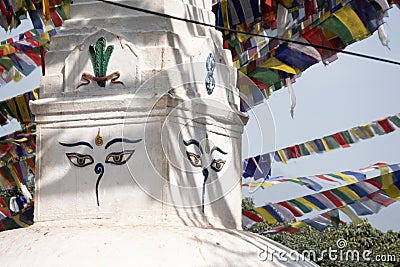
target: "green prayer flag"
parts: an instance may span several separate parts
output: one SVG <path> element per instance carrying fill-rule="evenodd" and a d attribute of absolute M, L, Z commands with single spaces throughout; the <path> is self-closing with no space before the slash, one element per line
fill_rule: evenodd
<path fill-rule="evenodd" d="M 400 128 L 400 118 L 396 115 L 392 116 L 391 117 L 390 115 L 389 120 L 398 127 Z"/>
<path fill-rule="evenodd" d="M 308 207 L 297 200 L 296 199 L 292 199 L 292 200 L 287 201 L 291 203 L 300 209 L 303 213 L 307 213 L 312 211 L 313 210 L 309 207 Z"/>
<path fill-rule="evenodd" d="M 331 149 L 335 149 L 340 147 L 340 146 L 337 142 L 332 135 L 328 136 L 327 136 L 323 138 L 329 147 Z"/>
<path fill-rule="evenodd" d="M 298 145 L 299 147 L 300 153 L 302 156 L 309 155 L 311 154 L 309 150 L 306 148 L 305 144 L 300 144 Z"/>

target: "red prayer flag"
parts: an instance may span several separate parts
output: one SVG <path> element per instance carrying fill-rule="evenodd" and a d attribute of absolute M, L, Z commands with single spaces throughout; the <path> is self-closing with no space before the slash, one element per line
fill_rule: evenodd
<path fill-rule="evenodd" d="M 28 49 L 22 52 L 24 53 L 31 59 L 32 59 L 37 66 L 41 66 L 42 65 L 41 56 L 32 50 L 30 49 Z"/>
<path fill-rule="evenodd" d="M 339 133 L 336 133 L 332 135 L 335 140 L 342 148 L 347 148 L 351 146 L 347 143 L 346 142 L 341 132 L 337 132 Z"/>
<path fill-rule="evenodd" d="M 376 189 L 380 189 L 382 188 L 382 184 L 380 183 L 375 179 L 368 179 L 364 181 L 368 183 L 369 183 L 376 187 L 378 188 Z"/>
<path fill-rule="evenodd" d="M 1 197 L 0 199 L 0 205 L 4 206 L 2 207 L 7 207 L 6 203 L 5 202 Z"/>
<path fill-rule="evenodd" d="M 10 211 L 9 211 L 4 208 L 0 206 L 0 212 L 4 214 L 5 216 L 10 217 L 11 215 Z"/>
<path fill-rule="evenodd" d="M 331 182 L 336 182 L 338 181 L 329 178 L 323 175 L 315 175 L 315 177 L 325 180 Z"/>
<path fill-rule="evenodd" d="M 272 0 L 265 0 L 265 5 L 271 7 L 272 7 Z"/>
<path fill-rule="evenodd" d="M 310 28 L 306 28 L 302 34 L 303 37 L 310 43 L 316 45 L 334 49 L 339 49 L 343 48 L 340 46 L 342 46 L 340 42 L 335 42 L 334 39 L 330 40 L 327 39 L 323 33 L 323 32 L 319 27 L 315 27 L 311 29 Z M 320 48 L 316 48 L 320 54 L 323 61 L 324 61 L 337 54 L 337 52 L 325 49 Z"/>
<path fill-rule="evenodd" d="M 3 1 L 0 1 L 0 10 L 2 15 L 5 16 L 9 13 L 8 12 L 5 5 Z"/>
<path fill-rule="evenodd" d="M 393 126 L 389 123 L 388 118 L 382 118 L 384 119 L 377 120 L 377 123 L 382 127 L 385 132 L 385 133 L 389 133 L 394 131 L 395 130 Z"/>
<path fill-rule="evenodd" d="M 244 210 L 242 210 L 242 215 L 243 215 L 256 222 L 262 222 L 263 220 L 257 215 L 251 212 Z"/>
<path fill-rule="evenodd" d="M 256 84 L 256 86 L 261 89 L 267 90 L 268 88 L 265 84 L 252 77 L 248 77 Z"/>
<path fill-rule="evenodd" d="M 328 198 L 336 207 L 340 207 L 343 206 L 342 202 L 331 193 L 329 191 L 325 191 L 320 193 L 322 194 Z"/>
<path fill-rule="evenodd" d="M 302 215 L 299 211 L 290 205 L 289 203 L 285 202 L 280 202 L 276 204 L 283 206 L 281 207 L 284 207 L 290 211 L 295 217 L 301 217 Z"/>
<path fill-rule="evenodd" d="M 369 194 L 367 197 L 375 202 L 385 206 L 386 207 L 392 204 L 396 201 L 377 192 L 376 192 Z"/>
<path fill-rule="evenodd" d="M 36 170 L 35 169 L 35 163 L 32 158 L 28 158 L 27 160 L 26 158 L 26 162 L 33 173 L 35 174 Z"/>
<path fill-rule="evenodd" d="M 50 7 L 52 7 L 57 6 L 62 4 L 62 0 L 50 0 L 49 3 Z"/>
<path fill-rule="evenodd" d="M 314 14 L 317 14 L 317 9 L 316 9 L 314 0 L 305 0 L 304 3 L 305 13 L 306 17 L 308 17 Z"/>
<path fill-rule="evenodd" d="M 296 233 L 300 231 L 300 229 L 298 228 L 296 228 L 292 226 L 286 226 L 288 227 L 280 226 L 282 227 L 277 227 L 271 230 L 272 233 L 272 231 L 277 232 L 282 232 L 282 231 L 290 233 Z"/>
<path fill-rule="evenodd" d="M 7 119 L 0 111 L 0 125 L 3 126 L 7 124 Z"/>
<path fill-rule="evenodd" d="M 62 18 L 60 17 L 54 8 L 50 8 L 50 13 L 51 19 L 56 27 L 58 27 L 62 26 L 63 22 Z"/>
<path fill-rule="evenodd" d="M 296 146 L 292 146 L 294 147 L 292 148 L 295 154 L 296 158 L 302 157 L 301 156 L 300 150 L 298 145 L 294 145 Z"/>
<path fill-rule="evenodd" d="M 12 146 L 12 145 L 8 143 L 6 144 L 0 144 L 0 153 L 0 157 L 2 157 L 1 155 L 4 155 L 8 153 Z"/>

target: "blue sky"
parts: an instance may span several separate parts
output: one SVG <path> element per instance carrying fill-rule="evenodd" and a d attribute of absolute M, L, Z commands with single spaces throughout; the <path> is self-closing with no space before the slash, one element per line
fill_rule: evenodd
<path fill-rule="evenodd" d="M 294 119 L 290 118 L 289 107 L 289 95 L 286 89 L 275 92 L 268 101 L 269 107 L 258 107 L 256 114 L 258 121 L 263 123 L 262 128 L 272 127 L 271 121 L 263 121 L 263 115 L 270 109 L 274 118 L 275 137 L 268 134 L 268 138 L 260 138 L 258 134 L 251 135 L 258 130 L 247 128 L 252 151 L 258 151 L 262 147 L 263 152 L 268 152 L 274 144 L 278 149 L 318 138 L 400 112 L 398 101 L 400 97 L 400 92 L 398 84 L 400 73 L 400 66 L 339 54 L 339 59 L 327 66 L 320 63 L 305 71 L 302 75 L 293 85 L 297 100 Z M 356 143 L 351 148 L 339 149 L 326 153 L 303 157 L 298 159 L 290 160 L 286 166 L 281 163 L 274 163 L 272 167 L 272 176 L 278 176 L 295 177 L 349 170 L 356 170 L 377 162 L 400 163 L 400 128 L 396 132 Z M 400 62 L 400 35 L 398 29 L 400 22 L 400 10 L 395 6 L 389 12 L 389 17 L 387 21 L 387 31 L 389 36 L 391 51 L 381 45 L 377 33 L 366 39 L 349 46 L 346 50 L 385 58 Z M 314 193 L 306 188 L 291 184 L 285 185 L 281 184 L 251 194 L 257 205 L 261 205 L 307 194 Z M 382 210 L 379 214 L 366 217 L 374 226 L 382 230 L 394 229 L 400 232 L 400 202 Z M 243 195 L 249 195 L 245 187 Z M 265 128 L 266 133 L 271 131 Z"/>
<path fill-rule="evenodd" d="M 289 107 L 289 96 L 286 89 L 274 93 L 268 101 L 268 106 L 261 106 L 256 108 L 256 116 L 265 134 L 261 139 L 258 130 L 254 128 L 252 120 L 247 128 L 248 134 L 243 142 L 249 142 L 251 152 L 267 152 L 310 140 L 330 134 L 400 112 L 398 101 L 400 94 L 397 83 L 397 75 L 400 75 L 400 66 L 339 54 L 339 59 L 326 67 L 320 63 L 305 71 L 293 86 L 296 94 L 297 102 L 294 119 L 290 118 Z M 356 170 L 377 162 L 396 163 L 400 162 L 398 154 L 400 150 L 400 129 L 392 133 L 360 142 L 347 149 L 340 149 L 327 153 L 305 157 L 289 161 L 287 165 L 274 162 L 271 173 L 275 176 L 281 175 L 289 177 L 294 177 L 326 173 L 347 170 Z M 400 10 L 395 7 L 389 11 L 387 27 L 390 43 L 391 51 L 381 45 L 376 33 L 367 39 L 349 46 L 347 50 L 400 61 L 400 35 L 396 26 L 400 24 Z M 302 187 L 290 184 L 279 185 L 250 194 L 255 200 L 257 206 L 269 202 L 278 201 L 314 192 Z M 382 210 L 378 215 L 368 216 L 369 221 L 376 227 L 382 230 L 392 229 L 400 231 L 400 203 L 396 203 L 390 207 Z M 0 99 L 6 99 L 36 88 L 40 82 L 40 69 L 37 69 L 31 76 L 16 84 L 12 83 L 0 88 Z M 18 31 L 24 31 L 30 28 L 27 23 Z M 272 112 L 274 121 L 264 114 Z M 5 35 L 4 31 L 0 31 L 0 39 L 4 39 Z M 245 187 L 244 194 L 249 195 Z M 11 35 L 13 36 L 18 33 L 14 31 Z"/>

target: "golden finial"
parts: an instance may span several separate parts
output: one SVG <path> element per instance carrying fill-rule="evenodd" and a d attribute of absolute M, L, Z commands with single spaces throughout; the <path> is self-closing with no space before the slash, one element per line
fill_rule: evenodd
<path fill-rule="evenodd" d="M 205 143 L 206 141 L 205 146 L 205 152 L 208 153 L 210 152 L 210 146 L 208 137 L 208 133 L 206 133 L 206 138 Z"/>
<path fill-rule="evenodd" d="M 98 146 L 102 146 L 103 144 L 103 139 L 101 135 L 100 134 L 100 129 L 99 127 L 97 135 L 95 139 L 95 144 Z"/>

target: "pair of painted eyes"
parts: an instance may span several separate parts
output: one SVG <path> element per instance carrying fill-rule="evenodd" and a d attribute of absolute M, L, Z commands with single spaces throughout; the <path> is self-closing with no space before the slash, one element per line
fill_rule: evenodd
<path fill-rule="evenodd" d="M 202 167 L 202 162 L 200 156 L 193 153 L 187 152 L 186 151 L 188 158 L 193 166 L 198 167 Z M 226 161 L 221 159 L 214 159 L 210 165 L 213 170 L 217 172 L 221 171 Z"/>
<path fill-rule="evenodd" d="M 126 151 L 116 152 L 110 153 L 106 158 L 105 163 L 109 163 L 117 165 L 121 165 L 126 163 L 132 156 L 135 151 L 136 150 L 124 150 Z M 85 155 L 77 153 L 66 153 L 66 155 L 71 163 L 76 166 L 79 167 L 84 167 L 94 163 L 94 158 L 90 155 Z"/>

